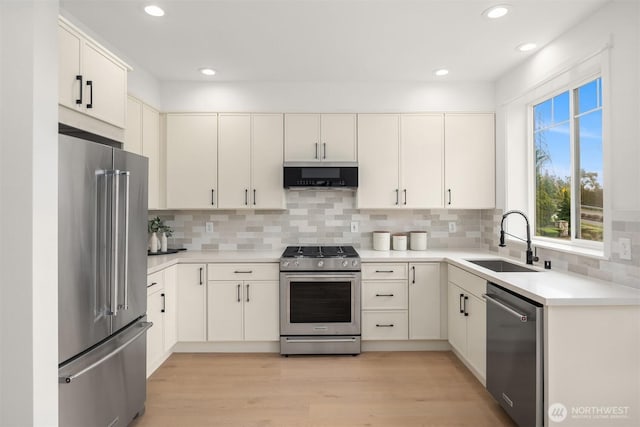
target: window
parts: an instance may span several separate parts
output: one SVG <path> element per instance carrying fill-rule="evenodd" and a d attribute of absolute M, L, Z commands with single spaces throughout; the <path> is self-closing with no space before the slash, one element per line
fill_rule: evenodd
<path fill-rule="evenodd" d="M 535 185 L 535 232 L 537 236 L 569 241 L 596 242 L 603 242 L 603 160 L 602 131 L 602 85 L 601 78 L 597 78 L 547 99 L 533 106 L 533 126 Z"/>

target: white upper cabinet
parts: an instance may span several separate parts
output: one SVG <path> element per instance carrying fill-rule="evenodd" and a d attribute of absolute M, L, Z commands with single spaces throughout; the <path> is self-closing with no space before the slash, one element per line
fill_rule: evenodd
<path fill-rule="evenodd" d="M 217 208 L 217 114 L 166 114 L 166 187 L 167 208 L 178 209 L 190 209 Z"/>
<path fill-rule="evenodd" d="M 444 126 L 442 114 L 402 114 L 401 118 L 400 147 L 400 175 L 401 205 L 407 208 L 438 208 L 443 206 L 443 166 L 444 144 Z"/>
<path fill-rule="evenodd" d="M 401 115 L 379 114 L 360 114 L 358 118 L 359 171 L 358 208 L 433 208 L 442 207 L 443 119 L 442 114 L 405 114 Z"/>
<path fill-rule="evenodd" d="M 127 72 L 130 68 L 115 56 L 88 37 L 64 19 L 60 17 L 58 30 L 59 44 L 59 105 L 67 109 L 61 116 L 61 121 L 76 127 L 86 127 L 91 131 L 103 133 L 104 125 L 96 124 L 79 125 L 78 119 L 72 113 L 79 113 L 97 119 L 102 122 L 124 130 L 126 122 L 127 94 Z"/>
<path fill-rule="evenodd" d="M 229 209 L 245 208 L 262 209 L 284 209 L 284 192 L 282 178 L 283 154 L 283 119 L 281 114 L 219 114 L 219 139 L 218 144 L 219 162 L 218 177 L 219 191 L 218 200 L 220 208 Z"/>
<path fill-rule="evenodd" d="M 398 206 L 399 202 L 399 116 L 388 114 L 360 114 L 358 118 L 359 186 L 357 192 L 357 202 L 359 208 L 388 208 Z"/>
<path fill-rule="evenodd" d="M 445 114 L 445 208 L 475 209 L 495 207 L 495 121 L 494 114 L 468 113 L 470 114 Z"/>
<path fill-rule="evenodd" d="M 357 161 L 356 131 L 356 114 L 285 114 L 285 161 Z"/>
<path fill-rule="evenodd" d="M 161 200 L 161 183 L 163 171 L 161 167 L 160 154 L 160 113 L 156 110 L 133 97 L 128 96 L 127 119 L 123 149 L 127 151 L 143 155 L 149 159 L 148 168 L 149 172 L 148 183 L 148 205 L 149 209 L 155 209 L 162 208 L 163 204 Z"/>

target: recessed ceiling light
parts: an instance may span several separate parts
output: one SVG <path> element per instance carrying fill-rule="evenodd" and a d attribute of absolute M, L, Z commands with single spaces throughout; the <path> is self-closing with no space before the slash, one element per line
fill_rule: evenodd
<path fill-rule="evenodd" d="M 510 7 L 509 5 L 501 4 L 503 5 L 499 5 L 493 6 L 485 10 L 482 14 L 486 17 L 490 19 L 496 19 L 501 18 L 508 14 L 509 12 Z"/>
<path fill-rule="evenodd" d="M 449 70 L 444 68 L 441 68 L 434 71 L 434 75 L 438 76 L 440 77 L 445 76 L 449 74 Z"/>
<path fill-rule="evenodd" d="M 144 8 L 145 12 L 150 15 L 156 17 L 160 17 L 165 15 L 165 13 L 163 9 L 156 5 L 149 5 Z"/>
<path fill-rule="evenodd" d="M 517 49 L 522 52 L 525 52 L 530 51 L 536 48 L 538 46 L 534 43 L 528 42 L 530 43 L 524 43 L 518 46 Z"/>
<path fill-rule="evenodd" d="M 216 71 L 210 68 L 201 68 L 200 71 L 203 74 L 207 76 L 212 76 L 216 74 Z"/>

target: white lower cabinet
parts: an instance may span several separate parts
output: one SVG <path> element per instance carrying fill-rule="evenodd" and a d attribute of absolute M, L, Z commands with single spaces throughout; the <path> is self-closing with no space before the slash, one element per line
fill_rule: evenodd
<path fill-rule="evenodd" d="M 179 264 L 177 274 L 177 283 L 179 294 L 177 303 L 178 325 L 177 329 L 178 341 L 183 342 L 201 342 L 206 341 L 206 306 L 207 302 L 206 295 L 206 264 Z"/>
<path fill-rule="evenodd" d="M 367 263 L 362 265 L 362 318 L 362 326 L 361 331 L 363 340 L 408 340 L 408 332 L 407 263 L 401 263 Z"/>
<path fill-rule="evenodd" d="M 449 342 L 466 364 L 472 368 L 472 372 L 484 383 L 486 376 L 486 304 L 482 298 L 482 294 L 486 293 L 486 280 L 453 266 L 448 266 L 448 334 Z"/>
<path fill-rule="evenodd" d="M 279 337 L 279 297 L 278 264 L 274 263 L 257 264 L 240 263 L 236 264 L 208 264 L 209 276 L 207 295 L 208 318 L 207 325 L 207 337 L 209 341 L 277 341 Z"/>
<path fill-rule="evenodd" d="M 147 321 L 152 322 L 153 326 L 147 331 L 147 376 L 151 375 L 170 354 L 177 341 L 177 295 L 176 290 L 177 266 L 173 266 L 147 276 Z"/>
<path fill-rule="evenodd" d="M 164 308 L 164 351 L 166 352 L 171 351 L 173 347 L 178 341 L 178 302 L 177 304 L 178 298 L 178 266 L 174 265 L 164 270 L 165 293 Z"/>
<path fill-rule="evenodd" d="M 441 332 L 441 315 L 440 276 L 440 263 L 411 263 L 409 266 L 409 283 L 408 287 L 409 305 L 409 339 L 416 340 L 439 339 L 443 338 Z"/>

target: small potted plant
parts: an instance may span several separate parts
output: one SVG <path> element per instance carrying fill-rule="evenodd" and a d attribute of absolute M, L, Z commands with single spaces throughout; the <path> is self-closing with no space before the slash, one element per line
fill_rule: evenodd
<path fill-rule="evenodd" d="M 160 240 L 161 252 L 167 252 L 168 246 L 168 237 L 172 236 L 173 231 L 171 227 L 170 226 L 165 224 L 161 221 L 161 225 L 160 226 L 159 231 L 161 234 Z"/>
<path fill-rule="evenodd" d="M 154 217 L 148 221 L 148 233 L 150 234 L 149 247 L 149 251 L 152 253 L 157 253 L 159 246 L 159 242 L 157 233 L 159 232 L 163 224 L 162 220 L 158 217 Z"/>

